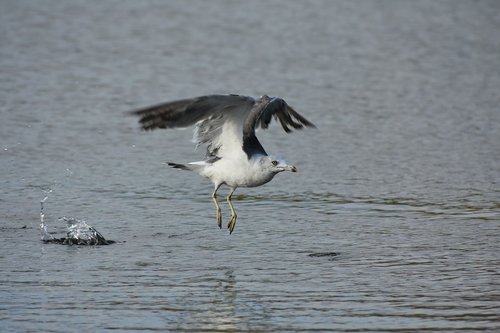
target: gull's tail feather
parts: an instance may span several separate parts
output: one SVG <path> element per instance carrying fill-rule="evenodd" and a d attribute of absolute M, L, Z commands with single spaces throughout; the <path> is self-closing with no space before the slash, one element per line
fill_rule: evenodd
<path fill-rule="evenodd" d="M 175 163 L 171 162 L 167 162 L 167 164 L 173 168 L 175 168 L 183 170 L 199 172 L 202 168 L 203 169 L 206 164 L 206 163 L 202 161 L 200 162 L 192 162 L 185 164 Z"/>
<path fill-rule="evenodd" d="M 184 170 L 193 170 L 190 168 L 185 164 L 173 163 L 174 162 L 167 162 L 167 164 L 173 168 L 176 168 Z"/>

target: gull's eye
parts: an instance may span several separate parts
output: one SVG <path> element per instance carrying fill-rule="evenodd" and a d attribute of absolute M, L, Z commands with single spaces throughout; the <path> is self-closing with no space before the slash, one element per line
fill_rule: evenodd
<path fill-rule="evenodd" d="M 272 162 L 273 166 L 277 166 L 278 165 L 278 161 L 274 160 Z"/>

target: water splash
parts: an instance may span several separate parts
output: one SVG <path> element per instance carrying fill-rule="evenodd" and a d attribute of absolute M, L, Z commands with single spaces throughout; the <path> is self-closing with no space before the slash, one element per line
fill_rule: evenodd
<path fill-rule="evenodd" d="M 44 202 L 48 199 L 49 195 L 52 191 L 52 189 L 44 190 L 46 194 L 44 198 L 40 201 L 40 234 L 42 241 L 48 241 L 54 239 L 54 237 L 48 232 L 47 227 L 47 226 L 44 220 L 45 216 L 44 211 Z"/>
<path fill-rule="evenodd" d="M 86 223 L 86 221 L 71 217 L 60 217 L 58 221 L 66 222 L 67 226 L 67 232 L 65 237 L 57 238 L 52 235 L 45 229 L 42 230 L 49 236 L 41 238 L 44 243 L 53 243 L 67 245 L 107 245 L 115 243 L 115 241 L 107 240 L 92 226 Z"/>
<path fill-rule="evenodd" d="M 71 245 L 107 245 L 115 242 L 113 241 L 109 241 L 104 238 L 95 228 L 87 224 L 86 221 L 70 217 L 63 217 L 58 220 L 67 222 L 67 227 L 68 231 L 67 236 L 63 239 L 63 243 Z"/>
<path fill-rule="evenodd" d="M 59 221 L 66 222 L 67 232 L 66 237 L 56 238 L 48 231 L 48 227 L 45 221 L 44 204 L 49 199 L 49 194 L 54 191 L 50 188 L 42 191 L 46 194 L 40 202 L 40 234 L 41 240 L 45 243 L 53 243 L 69 245 L 107 245 L 115 243 L 114 241 L 106 240 L 95 228 L 88 224 L 83 220 L 71 217 L 62 217 L 58 219 Z M 68 173 L 72 173 L 71 170 L 67 169 Z"/>

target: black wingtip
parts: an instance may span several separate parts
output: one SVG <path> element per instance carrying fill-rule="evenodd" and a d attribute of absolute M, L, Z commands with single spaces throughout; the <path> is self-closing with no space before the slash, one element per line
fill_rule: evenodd
<path fill-rule="evenodd" d="M 312 123 L 308 121 L 308 123 L 305 123 L 304 126 L 307 127 L 315 129 L 317 129 L 317 126 Z"/>
<path fill-rule="evenodd" d="M 151 122 L 148 122 L 146 118 L 145 120 L 144 113 L 144 109 L 137 109 L 133 110 L 123 111 L 124 116 L 129 117 L 140 117 L 138 121 L 140 129 L 143 131 L 149 131 L 155 128 L 155 127 L 151 125 Z"/>

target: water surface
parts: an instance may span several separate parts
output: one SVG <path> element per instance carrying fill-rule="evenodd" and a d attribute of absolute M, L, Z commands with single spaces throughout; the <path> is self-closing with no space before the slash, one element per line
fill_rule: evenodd
<path fill-rule="evenodd" d="M 500 331 L 500 186 L 500 39 L 500 5 L 494 1 L 246 1 L 154 1 L 58 2 L 4 1 L 0 6 L 0 115 L 0 325 L 5 332 L 130 331 L 212 331 L 216 332 L 273 331 L 384 331 Z M 319 127 L 287 135 L 277 125 L 258 133 L 267 151 L 285 157 L 299 168 L 299 174 L 281 174 L 264 187 L 237 190 L 233 199 L 239 218 L 233 234 L 217 229 L 209 182 L 195 175 L 166 168 L 165 161 L 183 162 L 201 159 L 204 150 L 193 151 L 190 129 L 141 133 L 134 118 L 125 117 L 123 111 L 159 102 L 212 93 L 233 93 L 280 96 Z M 44 219 L 51 231 L 65 232 L 60 217 L 83 219 L 116 244 L 105 246 L 63 246 L 40 241 L 40 202 L 44 197 Z M 223 214 L 227 220 L 230 211 L 223 201 Z"/>

